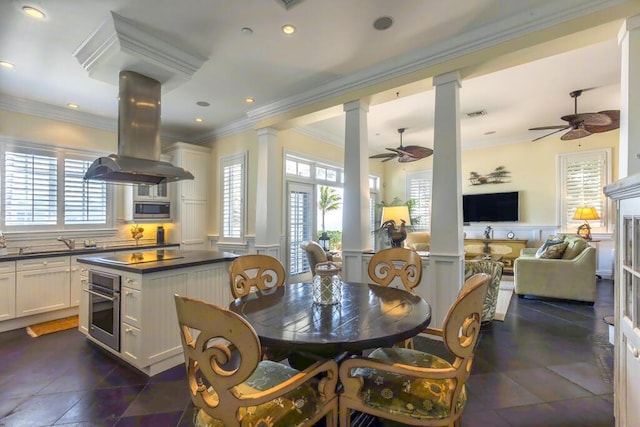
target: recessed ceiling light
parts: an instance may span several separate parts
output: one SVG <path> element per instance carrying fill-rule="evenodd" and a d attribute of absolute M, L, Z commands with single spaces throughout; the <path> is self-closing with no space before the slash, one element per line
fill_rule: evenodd
<path fill-rule="evenodd" d="M 73 109 L 78 109 L 79 107 L 79 105 L 74 103 L 68 103 L 67 106 L 68 108 Z"/>
<path fill-rule="evenodd" d="M 205 101 L 200 101 L 196 102 L 196 105 L 203 107 L 206 107 L 210 106 L 210 103 Z"/>
<path fill-rule="evenodd" d="M 255 101 L 255 99 L 250 97 L 248 97 L 243 100 L 247 103 L 254 103 Z"/>
<path fill-rule="evenodd" d="M 282 26 L 282 30 L 285 34 L 289 35 L 293 34 L 296 30 L 296 29 L 293 25 L 287 24 Z"/>
<path fill-rule="evenodd" d="M 35 19 L 44 19 L 46 16 L 44 12 L 34 7 L 30 6 L 23 6 L 22 9 L 23 13 L 24 13 L 28 16 Z"/>
<path fill-rule="evenodd" d="M 198 117 L 199 118 L 195 118 L 195 121 L 199 123 L 202 123 L 204 120 L 202 118 Z"/>
<path fill-rule="evenodd" d="M 253 30 L 251 28 L 247 27 L 243 27 L 241 30 L 242 33 L 246 35 L 250 35 L 253 34 Z"/>
<path fill-rule="evenodd" d="M 13 64 L 9 62 L 4 61 L 0 61 L 0 66 L 4 68 L 10 69 L 14 68 L 14 64 Z"/>
<path fill-rule="evenodd" d="M 485 134 L 483 135 L 491 135 L 496 133 L 496 131 L 488 131 L 483 133 Z"/>

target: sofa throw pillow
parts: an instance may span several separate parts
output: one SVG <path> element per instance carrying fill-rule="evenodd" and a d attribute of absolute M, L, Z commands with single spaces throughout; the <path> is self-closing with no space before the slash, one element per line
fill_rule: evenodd
<path fill-rule="evenodd" d="M 540 254 L 539 258 L 544 259 L 560 259 L 568 246 L 568 242 L 565 241 L 560 243 L 551 245 L 546 247 L 544 251 Z"/>
<path fill-rule="evenodd" d="M 549 247 L 557 245 L 564 243 L 564 239 L 551 238 L 547 240 L 543 243 L 543 244 L 537 251 L 535 255 L 536 258 L 542 258 L 542 255 L 546 252 Z M 566 250 L 566 245 L 565 248 Z"/>

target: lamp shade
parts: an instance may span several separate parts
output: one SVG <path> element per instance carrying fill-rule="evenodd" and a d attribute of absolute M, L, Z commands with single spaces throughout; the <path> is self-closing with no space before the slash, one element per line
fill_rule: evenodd
<path fill-rule="evenodd" d="M 575 220 L 599 220 L 600 217 L 595 208 L 591 207 L 584 206 L 577 208 L 572 219 Z"/>
<path fill-rule="evenodd" d="M 384 224 L 386 221 L 393 220 L 398 227 L 401 223 L 401 220 L 404 220 L 405 225 L 411 225 L 410 216 L 408 206 L 403 205 L 401 206 L 387 206 L 383 207 L 381 224 Z"/>

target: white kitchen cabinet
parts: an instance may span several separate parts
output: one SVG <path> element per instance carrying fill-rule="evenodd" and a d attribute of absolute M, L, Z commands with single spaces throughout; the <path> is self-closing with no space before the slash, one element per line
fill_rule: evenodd
<path fill-rule="evenodd" d="M 121 291 L 121 318 L 123 323 L 140 328 L 142 313 L 142 304 L 141 291 L 139 290 L 128 287 L 123 287 Z"/>
<path fill-rule="evenodd" d="M 640 375 L 640 175 L 633 175 L 605 187 L 605 195 L 617 202 L 616 252 L 615 291 L 614 337 L 614 385 L 614 412 L 616 427 L 634 427 L 640 425 L 640 383 L 638 379 Z"/>
<path fill-rule="evenodd" d="M 86 265 L 82 265 L 77 262 L 77 259 L 81 256 L 72 256 L 70 262 L 71 266 L 70 287 L 70 306 L 78 306 L 80 302 L 81 295 L 84 282 L 85 286 L 88 279 L 88 268 Z"/>
<path fill-rule="evenodd" d="M 182 143 L 174 143 L 166 154 L 171 155 L 173 164 L 182 167 L 194 175 L 194 180 L 186 180 L 175 182 L 175 203 L 179 207 L 174 211 L 178 214 L 175 219 L 176 225 L 173 230 L 174 236 L 169 238 L 175 242 L 179 242 L 182 250 L 190 250 L 207 249 L 207 232 L 208 214 L 207 216 L 210 160 L 210 148 Z"/>
<path fill-rule="evenodd" d="M 133 185 L 134 200 L 162 201 L 169 201 L 170 197 L 169 192 L 169 186 L 165 181 L 156 185 Z"/>
<path fill-rule="evenodd" d="M 15 293 L 16 289 L 15 282 L 16 279 L 15 274 L 15 261 L 0 262 L 0 321 L 11 319 L 16 317 L 16 297 Z"/>
<path fill-rule="evenodd" d="M 16 262 L 16 316 L 21 317 L 70 307 L 70 256 L 65 257 L 57 257 L 20 260 Z"/>

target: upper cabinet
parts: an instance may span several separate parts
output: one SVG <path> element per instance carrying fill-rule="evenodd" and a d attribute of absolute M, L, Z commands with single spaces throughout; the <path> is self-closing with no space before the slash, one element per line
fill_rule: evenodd
<path fill-rule="evenodd" d="M 195 178 L 192 180 L 185 180 L 176 182 L 176 201 L 185 200 L 206 200 L 208 195 L 210 157 L 210 149 L 206 147 L 178 142 L 172 145 L 171 148 L 164 153 L 171 156 L 171 162 L 176 166 L 182 167 L 192 173 Z"/>
<path fill-rule="evenodd" d="M 133 185 L 133 195 L 134 199 L 139 200 L 167 201 L 169 201 L 169 185 L 165 182 L 155 185 Z"/>

